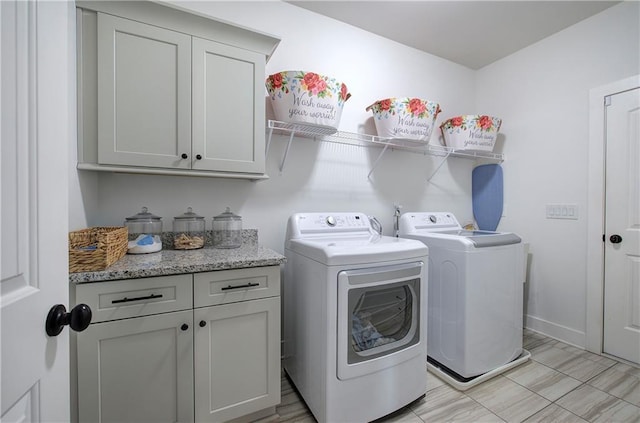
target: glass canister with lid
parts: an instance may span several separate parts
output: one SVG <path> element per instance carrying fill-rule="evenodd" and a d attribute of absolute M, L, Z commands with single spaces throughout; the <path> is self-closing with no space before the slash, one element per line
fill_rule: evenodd
<path fill-rule="evenodd" d="M 213 217 L 213 244 L 215 248 L 239 248 L 242 244 L 242 219 L 240 216 L 233 214 L 228 206 L 226 211 L 217 216 Z"/>
<path fill-rule="evenodd" d="M 128 254 L 142 254 L 160 251 L 162 248 L 162 242 L 161 238 L 162 232 L 162 224 L 161 217 L 153 214 L 148 211 L 147 207 L 142 207 L 142 211 L 134 215 L 126 218 L 124 224 L 128 229 L 129 235 Z"/>
<path fill-rule="evenodd" d="M 205 221 L 204 217 L 194 213 L 191 207 L 188 207 L 186 212 L 179 216 L 174 217 L 173 226 L 174 235 L 173 240 L 174 249 L 179 250 L 185 250 L 198 249 L 203 247 L 205 243 Z"/>

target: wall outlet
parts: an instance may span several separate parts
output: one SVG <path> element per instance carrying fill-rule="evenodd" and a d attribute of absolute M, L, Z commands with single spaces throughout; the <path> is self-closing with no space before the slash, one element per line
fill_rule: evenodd
<path fill-rule="evenodd" d="M 546 219 L 563 219 L 578 220 L 578 211 L 579 209 L 577 204 L 546 204 Z"/>

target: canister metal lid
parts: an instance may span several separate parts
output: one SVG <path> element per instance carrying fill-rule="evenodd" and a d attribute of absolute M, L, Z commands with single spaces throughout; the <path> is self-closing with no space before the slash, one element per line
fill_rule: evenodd
<path fill-rule="evenodd" d="M 141 212 L 140 212 L 135 215 L 126 218 L 126 221 L 160 221 L 162 218 L 149 212 L 147 207 L 142 207 Z"/>
<path fill-rule="evenodd" d="M 205 217 L 199 215 L 194 212 L 193 211 L 191 207 L 188 207 L 186 212 L 181 215 L 173 217 L 175 218 L 173 219 L 180 220 L 192 220 L 194 221 L 199 220 L 203 220 L 204 218 Z"/>
<path fill-rule="evenodd" d="M 226 207 L 226 208 L 225 212 L 224 212 L 219 215 L 213 217 L 214 220 L 233 221 L 238 221 L 242 220 L 241 216 L 237 215 L 232 212 L 231 213 L 230 207 Z"/>

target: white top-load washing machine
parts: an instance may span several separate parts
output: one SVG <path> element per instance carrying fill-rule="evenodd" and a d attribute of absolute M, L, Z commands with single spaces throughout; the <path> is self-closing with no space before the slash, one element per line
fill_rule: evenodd
<path fill-rule="evenodd" d="M 374 229 L 365 213 L 299 213 L 289 217 L 285 242 L 286 263 L 283 284 L 284 368 L 318 422 L 366 422 L 382 417 L 399 409 L 424 395 L 426 391 L 426 316 L 428 249 L 422 242 L 379 235 Z"/>
<path fill-rule="evenodd" d="M 399 223 L 399 237 L 421 240 L 429 247 L 430 256 L 429 269 L 428 318 L 428 352 L 429 362 L 461 382 L 468 382 L 473 378 L 501 368 L 520 356 L 522 352 L 523 302 L 523 277 L 524 255 L 521 238 L 512 233 L 464 230 L 451 212 L 415 212 L 402 214 Z"/>

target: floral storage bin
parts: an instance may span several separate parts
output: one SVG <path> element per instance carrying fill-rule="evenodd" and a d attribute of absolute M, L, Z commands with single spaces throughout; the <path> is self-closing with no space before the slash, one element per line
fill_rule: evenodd
<path fill-rule="evenodd" d="M 333 78 L 312 72 L 298 71 L 282 71 L 269 76 L 265 84 L 270 97 L 276 120 L 292 123 L 301 123 L 319 126 L 337 130 L 341 116 L 344 104 L 350 97 L 345 84 Z"/>
<path fill-rule="evenodd" d="M 374 121 L 377 133 L 381 138 L 412 140 L 428 143 L 430 137 L 438 114 L 441 110 L 438 103 L 432 101 L 416 98 L 407 97 L 403 98 L 390 98 L 378 101 L 367 107 L 366 110 L 372 110 L 374 117 Z"/>
<path fill-rule="evenodd" d="M 448 119 L 440 127 L 446 146 L 453 148 L 454 150 L 493 151 L 502 120 L 499 118 L 486 115 L 463 115 Z"/>

